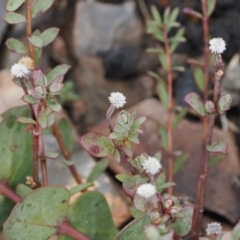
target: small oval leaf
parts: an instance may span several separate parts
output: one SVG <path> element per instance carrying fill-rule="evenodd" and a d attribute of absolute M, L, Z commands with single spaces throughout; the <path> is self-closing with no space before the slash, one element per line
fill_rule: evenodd
<path fill-rule="evenodd" d="M 13 12 L 7 12 L 5 15 L 4 19 L 7 23 L 11 24 L 15 24 L 22 23 L 26 21 L 26 19 L 24 15 Z"/>
<path fill-rule="evenodd" d="M 45 31 L 41 33 L 40 37 L 43 41 L 44 42 L 44 46 L 48 45 L 49 44 L 55 39 L 59 32 L 59 28 L 51 27 L 53 28 L 49 28 L 45 30 Z"/>
<path fill-rule="evenodd" d="M 97 157 L 105 157 L 107 156 L 114 151 L 114 145 L 112 141 L 106 137 L 99 133 L 97 133 L 91 132 L 93 133 L 88 133 L 84 135 L 79 139 L 79 143 L 90 153 L 94 156 Z"/>
<path fill-rule="evenodd" d="M 206 114 L 205 110 L 204 105 L 200 97 L 197 93 L 192 92 L 192 93 L 187 94 L 184 98 L 184 101 L 190 105 L 190 107 L 194 109 L 198 114 L 202 116 L 206 116 Z"/>
<path fill-rule="evenodd" d="M 28 51 L 26 46 L 18 40 L 14 38 L 10 38 L 5 42 L 7 43 L 5 43 L 9 50 L 13 51 L 14 52 L 22 54 L 26 54 Z"/>
<path fill-rule="evenodd" d="M 34 6 L 32 8 L 32 18 L 34 18 L 42 14 L 49 9 L 52 5 L 54 1 L 55 0 L 38 0 Z"/>
<path fill-rule="evenodd" d="M 18 9 L 25 1 L 26 0 L 8 0 L 6 7 L 7 11 L 8 11 L 12 12 Z"/>
<path fill-rule="evenodd" d="M 44 45 L 43 41 L 40 37 L 33 35 L 29 37 L 28 38 L 29 42 L 30 41 L 32 45 L 38 48 L 42 48 Z"/>

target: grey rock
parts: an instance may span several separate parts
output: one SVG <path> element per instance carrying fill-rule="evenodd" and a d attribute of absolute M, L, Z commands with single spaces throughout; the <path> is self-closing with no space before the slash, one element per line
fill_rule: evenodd
<path fill-rule="evenodd" d="M 142 27 L 140 22 L 137 18 L 135 14 L 135 2 L 127 2 L 123 4 L 115 5 L 117 4 L 107 4 L 96 2 L 91 3 L 82 1 L 77 4 L 76 9 L 75 16 L 75 20 L 73 28 L 73 32 L 74 52 L 78 56 L 83 53 L 97 54 L 100 51 L 109 51 L 112 47 L 117 46 L 121 43 L 132 43 L 136 45 L 140 40 L 142 32 Z"/>

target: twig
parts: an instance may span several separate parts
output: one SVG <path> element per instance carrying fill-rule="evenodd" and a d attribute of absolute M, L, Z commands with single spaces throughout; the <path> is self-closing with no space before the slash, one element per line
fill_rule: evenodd
<path fill-rule="evenodd" d="M 77 240 L 89 240 L 91 239 L 87 237 L 83 234 L 79 232 L 70 225 L 67 221 L 63 221 L 58 227 L 58 233 L 63 234 Z"/>
<path fill-rule="evenodd" d="M 39 142 L 39 155 L 41 156 L 40 161 L 42 173 L 43 183 L 44 186 L 48 186 L 48 176 L 47 171 L 46 160 L 44 148 L 43 136 L 41 132 L 40 131 Z"/>
<path fill-rule="evenodd" d="M 210 157 L 210 153 L 207 149 L 207 146 L 211 144 L 214 125 L 215 119 L 219 112 L 215 111 L 207 117 L 204 117 L 207 119 L 208 123 L 207 135 L 206 140 L 204 144 L 204 149 L 203 156 L 201 164 L 201 170 L 198 183 L 197 192 L 197 197 L 196 210 L 194 216 L 193 223 L 193 227 L 192 231 L 195 239 L 197 240 L 200 231 L 203 212 L 204 210 L 204 206 L 205 192 L 208 173 L 208 165 Z M 224 72 L 220 69 L 223 65 L 222 58 L 221 60 L 221 55 L 216 55 L 216 69 L 215 73 L 214 92 L 214 100 L 215 106 L 217 106 L 218 98 L 219 100 L 220 87 L 220 83 L 223 73 Z"/>
<path fill-rule="evenodd" d="M 14 202 L 17 203 L 21 201 L 21 197 L 12 190 L 9 186 L 6 181 L 2 181 L 1 183 L 0 181 L 0 194 L 5 196 L 6 197 L 10 199 Z"/>
<path fill-rule="evenodd" d="M 32 21 L 31 12 L 32 0 L 26 0 L 26 29 L 27 37 L 30 37 L 32 34 Z M 28 52 L 28 53 L 31 59 L 34 61 L 34 50 L 33 46 L 29 40 L 27 38 Z"/>
<path fill-rule="evenodd" d="M 70 154 L 66 147 L 60 132 L 58 127 L 56 123 L 54 123 L 52 127 L 52 131 L 54 136 L 55 136 L 60 147 L 62 153 L 65 159 L 71 161 L 72 159 Z M 70 165 L 68 167 L 72 174 L 78 184 L 82 183 L 81 177 L 80 176 L 75 166 L 76 165 Z"/>
<path fill-rule="evenodd" d="M 171 54 L 170 50 L 168 37 L 166 28 L 164 26 L 163 30 L 164 40 L 166 59 L 167 73 L 167 82 L 168 102 L 168 109 L 167 124 L 167 128 L 168 148 L 168 180 L 169 182 L 173 182 L 173 129 L 172 125 L 173 117 L 173 87 L 172 68 Z M 171 198 L 172 192 L 172 187 L 168 187 L 168 193 Z"/>

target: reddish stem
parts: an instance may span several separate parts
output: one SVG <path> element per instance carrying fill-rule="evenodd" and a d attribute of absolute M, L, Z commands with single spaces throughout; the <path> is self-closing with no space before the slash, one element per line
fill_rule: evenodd
<path fill-rule="evenodd" d="M 0 181 L 0 194 L 5 196 L 6 197 L 10 199 L 14 202 L 17 203 L 21 201 L 21 197 L 12 190 L 9 186 L 6 181 L 2 181 L 1 183 Z"/>
<path fill-rule="evenodd" d="M 207 149 L 206 147 L 211 144 L 214 125 L 215 119 L 218 113 L 215 111 L 207 117 L 204 117 L 207 119 L 208 123 L 207 135 L 206 140 L 204 143 L 204 149 L 203 156 L 201 164 L 201 170 L 198 183 L 197 193 L 197 197 L 196 210 L 194 214 L 192 232 L 194 236 L 194 239 L 198 240 L 198 236 L 200 232 L 201 227 L 202 217 L 204 210 L 205 191 L 206 187 L 208 172 L 208 164 L 210 157 L 210 153 Z M 223 74 L 223 71 L 220 69 L 223 65 L 223 63 L 220 55 L 216 55 L 216 63 L 217 68 L 215 73 L 214 92 L 214 100 L 215 106 L 217 106 L 220 90 L 220 81 Z"/>
<path fill-rule="evenodd" d="M 67 221 L 63 221 L 58 227 L 58 233 L 65 235 L 77 240 L 89 240 L 91 239 L 87 237 L 83 234 L 79 232 L 70 225 Z"/>
<path fill-rule="evenodd" d="M 61 134 L 57 125 L 54 123 L 52 127 L 52 130 L 53 134 L 56 138 L 60 147 L 62 153 L 65 159 L 71 161 L 71 156 L 66 147 Z M 81 177 L 80 176 L 75 166 L 76 165 L 70 165 L 72 166 L 68 166 L 68 167 L 72 174 L 78 184 L 82 183 Z"/>
<path fill-rule="evenodd" d="M 39 140 L 39 155 L 41 156 L 40 160 L 42 173 L 43 183 L 44 186 L 48 186 L 48 178 L 47 171 L 46 160 L 44 148 L 44 145 L 42 133 L 40 133 Z"/>
<path fill-rule="evenodd" d="M 26 29 L 27 37 L 30 37 L 32 34 L 32 25 L 31 27 L 32 22 L 31 11 L 32 4 L 32 0 L 26 0 Z M 28 53 L 31 59 L 34 60 L 34 50 L 33 46 L 27 38 L 28 52 Z"/>
<path fill-rule="evenodd" d="M 168 182 L 173 182 L 173 130 L 172 126 L 173 116 L 173 85 L 172 70 L 172 66 L 171 55 L 168 37 L 166 28 L 164 26 L 163 30 L 165 49 L 166 58 L 167 74 L 167 82 L 168 102 L 168 108 L 167 127 L 168 147 Z M 171 196 L 174 188 L 170 187 L 168 189 L 168 194 Z"/>

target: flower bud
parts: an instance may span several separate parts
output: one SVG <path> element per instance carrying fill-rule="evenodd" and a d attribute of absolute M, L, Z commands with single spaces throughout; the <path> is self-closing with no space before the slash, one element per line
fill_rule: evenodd
<path fill-rule="evenodd" d="M 215 111 L 215 106 L 214 102 L 213 102 L 209 100 L 207 100 L 205 104 L 205 111 L 210 114 L 211 113 Z"/>

